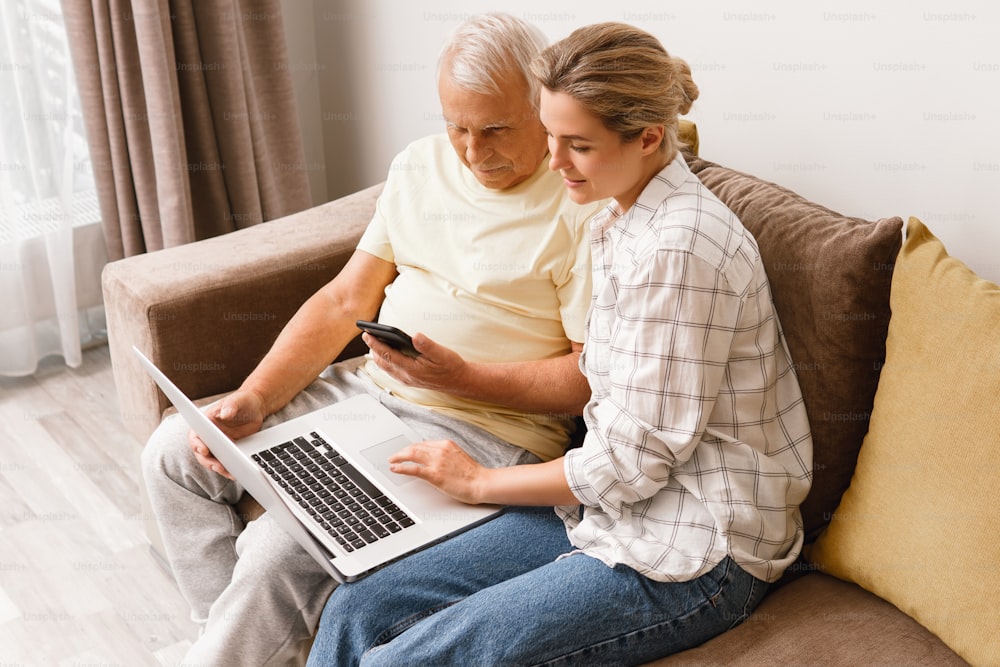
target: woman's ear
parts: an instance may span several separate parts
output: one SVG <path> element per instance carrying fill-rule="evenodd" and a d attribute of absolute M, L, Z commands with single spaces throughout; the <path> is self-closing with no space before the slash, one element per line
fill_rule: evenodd
<path fill-rule="evenodd" d="M 640 136 L 642 155 L 649 155 L 654 153 L 659 150 L 660 144 L 665 140 L 665 127 L 660 125 L 645 127 Z"/>

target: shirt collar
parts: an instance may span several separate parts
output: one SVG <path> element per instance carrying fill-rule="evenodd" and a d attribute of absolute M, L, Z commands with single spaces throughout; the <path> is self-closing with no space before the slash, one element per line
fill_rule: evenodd
<path fill-rule="evenodd" d="M 674 159 L 655 175 L 640 193 L 635 203 L 620 216 L 616 211 L 616 204 L 612 201 L 602 212 L 591 219 L 591 227 L 603 233 L 620 221 L 623 227 L 647 222 L 664 201 L 693 175 L 679 150 Z"/>
<path fill-rule="evenodd" d="M 674 159 L 655 175 L 642 191 L 636 201 L 626 214 L 635 219 L 648 219 L 656 209 L 686 181 L 690 178 L 692 174 L 679 150 Z"/>

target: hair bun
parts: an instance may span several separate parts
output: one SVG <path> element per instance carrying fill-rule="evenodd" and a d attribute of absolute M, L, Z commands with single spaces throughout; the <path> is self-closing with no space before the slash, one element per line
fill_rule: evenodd
<path fill-rule="evenodd" d="M 699 96 L 700 92 L 698 87 L 694 81 L 690 67 L 686 61 L 678 57 L 672 57 L 671 61 L 675 71 L 676 76 L 674 85 L 679 97 L 682 101 L 678 109 L 679 115 L 684 115 L 689 112 L 694 102 Z"/>

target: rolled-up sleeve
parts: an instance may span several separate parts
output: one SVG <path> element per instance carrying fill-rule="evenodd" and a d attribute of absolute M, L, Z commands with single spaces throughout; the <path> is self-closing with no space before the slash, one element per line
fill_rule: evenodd
<path fill-rule="evenodd" d="M 566 477 L 575 496 L 585 505 L 602 507 L 611 517 L 620 518 L 623 507 L 650 498 L 667 484 L 672 468 L 686 461 L 699 443 L 725 377 L 731 346 L 739 318 L 741 295 L 734 293 L 718 268 L 684 251 L 659 251 L 635 272 L 622 271 L 605 289 L 614 293 L 596 294 L 585 363 L 592 380 L 593 398 L 584 411 L 589 430 L 582 447 L 568 452 L 564 463 Z"/>

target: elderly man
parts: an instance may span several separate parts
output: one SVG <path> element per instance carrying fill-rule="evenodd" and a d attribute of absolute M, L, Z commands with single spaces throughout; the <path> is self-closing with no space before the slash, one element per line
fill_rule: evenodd
<path fill-rule="evenodd" d="M 538 92 L 527 67 L 546 42 L 537 30 L 510 16 L 493 14 L 471 18 L 456 30 L 442 52 L 439 68 L 439 94 L 448 134 L 415 141 L 394 160 L 372 222 L 344 270 L 302 306 L 265 357 L 238 390 L 209 409 L 210 417 L 234 439 L 316 408 L 362 392 L 372 394 L 426 439 L 453 439 L 482 464 L 493 467 L 551 459 L 561 455 L 590 391 L 577 366 L 590 294 L 587 220 L 600 206 L 580 207 L 569 201 L 559 176 L 547 169 L 546 134 L 538 118 Z M 185 662 L 202 664 L 284 664 L 302 657 L 335 581 L 266 515 L 245 525 L 232 506 L 245 492 L 181 420 L 167 419 L 150 439 L 143 455 L 143 469 L 171 566 L 201 632 Z M 356 319 L 375 319 L 412 333 L 419 358 L 407 357 L 365 334 L 372 355 L 327 366 L 357 334 Z"/>

